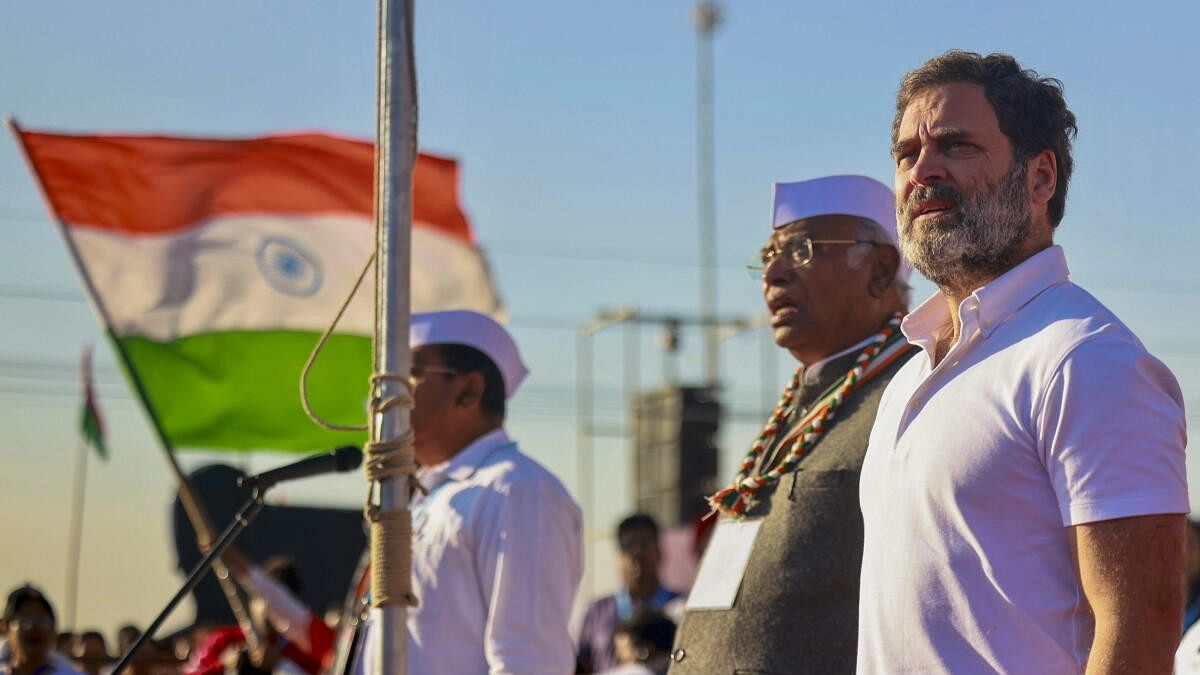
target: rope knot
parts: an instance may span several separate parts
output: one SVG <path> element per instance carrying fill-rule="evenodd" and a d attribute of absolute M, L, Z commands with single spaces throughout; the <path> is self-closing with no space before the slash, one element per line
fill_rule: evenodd
<path fill-rule="evenodd" d="M 383 481 L 408 478 L 409 494 L 426 491 L 416 478 L 417 464 L 413 447 L 414 435 L 411 425 L 400 437 L 392 440 L 373 440 L 364 445 L 364 472 L 370 484 L 364 514 L 370 528 L 372 605 L 376 607 L 400 604 L 416 606 L 418 602 L 411 585 L 411 559 L 412 515 L 407 506 L 384 510 L 377 504 L 376 495 Z M 372 419 L 395 407 L 411 409 L 414 403 L 411 381 L 408 376 L 394 373 L 382 373 L 371 376 L 371 395 L 369 406 Z M 389 393 L 387 383 L 399 384 Z"/>

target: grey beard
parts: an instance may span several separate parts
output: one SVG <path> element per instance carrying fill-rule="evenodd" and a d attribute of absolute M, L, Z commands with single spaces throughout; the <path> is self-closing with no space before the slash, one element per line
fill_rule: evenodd
<path fill-rule="evenodd" d="M 1020 250 L 1032 227 L 1032 216 L 1025 185 L 1026 163 L 1015 159 L 1013 169 L 997 183 L 965 200 L 960 192 L 946 185 L 933 185 L 914 189 L 905 205 L 898 208 L 901 251 L 917 270 L 941 288 L 955 290 L 964 293 L 974 290 L 971 286 L 995 278 L 1020 262 Z M 928 224 L 923 228 L 914 227 L 912 211 L 917 202 L 933 198 L 953 200 L 959 215 L 953 220 Z"/>

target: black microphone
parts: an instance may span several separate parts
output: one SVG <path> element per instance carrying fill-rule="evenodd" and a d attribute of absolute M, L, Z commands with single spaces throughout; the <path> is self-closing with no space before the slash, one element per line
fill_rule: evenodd
<path fill-rule="evenodd" d="M 278 483 L 287 481 L 330 473 L 351 471 L 361 465 L 363 456 L 359 448 L 352 446 L 342 446 L 330 452 L 311 456 L 296 462 L 252 476 L 239 478 L 237 483 L 238 487 L 249 486 L 255 487 L 260 492 L 264 492 Z"/>

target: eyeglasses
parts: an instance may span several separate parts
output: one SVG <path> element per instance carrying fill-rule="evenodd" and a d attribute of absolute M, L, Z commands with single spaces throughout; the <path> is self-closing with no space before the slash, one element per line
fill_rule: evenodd
<path fill-rule="evenodd" d="M 805 267 L 814 259 L 814 245 L 838 244 L 847 245 L 864 244 L 879 245 L 878 242 L 866 240 L 825 240 L 813 239 L 806 236 L 788 239 L 782 246 L 770 245 L 764 248 L 747 262 L 747 273 L 752 279 L 759 280 L 764 276 L 766 269 L 771 262 L 781 255 L 796 268 Z"/>
<path fill-rule="evenodd" d="M 457 375 L 462 374 L 458 371 L 453 369 L 438 366 L 413 364 L 410 369 L 410 383 L 414 386 L 424 381 L 430 373 L 439 373 L 449 375 Z"/>

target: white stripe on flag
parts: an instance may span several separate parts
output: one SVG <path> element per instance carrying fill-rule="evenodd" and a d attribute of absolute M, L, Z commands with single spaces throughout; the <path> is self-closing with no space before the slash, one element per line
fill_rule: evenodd
<path fill-rule="evenodd" d="M 189 335 L 219 331 L 292 330 L 322 331 L 334 316 L 374 246 L 374 233 L 369 220 L 355 216 L 330 215 L 302 217 L 261 215 L 218 218 L 173 235 L 128 237 L 85 227 L 69 228 L 83 263 L 111 317 L 113 331 L 119 336 L 137 335 L 162 342 Z M 413 227 L 412 311 L 453 308 L 495 313 L 498 304 L 481 255 L 473 248 L 431 228 Z M 338 332 L 371 335 L 373 324 L 373 282 L 366 280 L 339 325 Z"/>

